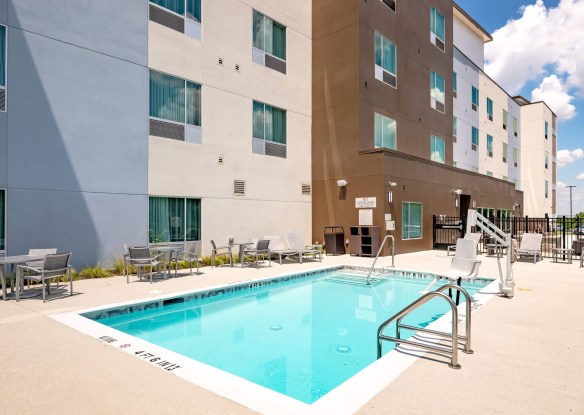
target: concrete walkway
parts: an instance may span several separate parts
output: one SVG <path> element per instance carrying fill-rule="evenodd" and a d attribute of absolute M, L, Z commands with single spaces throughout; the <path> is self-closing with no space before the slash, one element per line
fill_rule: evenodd
<path fill-rule="evenodd" d="M 153 284 L 133 281 L 128 286 L 124 277 L 74 282 L 75 295 L 52 300 L 44 304 L 37 298 L 20 301 L 0 301 L 0 340 L 2 347 L 0 377 L 3 396 L 0 414 L 252 414 L 249 409 L 194 385 L 152 365 L 147 364 L 53 320 L 47 315 L 219 284 L 242 281 L 338 264 L 370 266 L 371 258 L 328 256 L 321 263 L 287 264 L 260 269 L 203 268 L 200 276 L 187 275 Z M 583 309 L 584 271 L 576 264 L 556 264 L 545 258 L 537 264 L 521 262 L 515 264 L 516 294 L 514 299 L 495 297 L 473 316 L 473 355 L 460 354 L 461 371 L 449 369 L 446 364 L 427 359 L 420 359 L 394 382 L 359 410 L 358 414 L 415 413 L 474 414 L 584 414 L 584 362 L 581 351 L 584 347 L 584 326 L 580 320 Z M 442 251 L 427 251 L 396 256 L 396 268 L 426 271 L 446 271 L 449 267 L 449 260 Z M 483 261 L 480 276 L 498 276 L 496 259 L 482 256 Z M 389 266 L 391 258 L 380 258 L 378 266 Z"/>

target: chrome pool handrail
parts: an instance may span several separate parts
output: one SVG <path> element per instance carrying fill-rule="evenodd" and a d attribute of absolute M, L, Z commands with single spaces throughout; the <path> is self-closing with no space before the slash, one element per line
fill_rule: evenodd
<path fill-rule="evenodd" d="M 392 258 L 392 263 L 391 267 L 393 268 L 394 267 L 395 245 L 395 240 L 393 236 L 394 235 L 386 235 L 383 240 L 376 255 L 372 265 L 370 269 L 369 270 L 367 277 L 367 285 L 371 285 L 370 278 L 372 272 L 375 266 L 377 260 L 382 251 L 383 248 L 387 240 L 390 239 L 392 240 L 391 248 L 392 248 L 391 252 Z"/>

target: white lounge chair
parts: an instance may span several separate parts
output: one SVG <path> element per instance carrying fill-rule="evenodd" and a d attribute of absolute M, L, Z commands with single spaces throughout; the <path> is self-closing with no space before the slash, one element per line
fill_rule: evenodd
<path fill-rule="evenodd" d="M 299 256 L 299 262 L 302 263 L 304 255 L 312 255 L 313 259 L 318 255 L 320 263 L 322 260 L 322 251 L 318 249 L 313 245 L 307 245 L 304 243 L 304 239 L 301 232 L 295 231 L 286 231 L 285 234 L 289 249 L 297 252 Z"/>
<path fill-rule="evenodd" d="M 524 233 L 521 239 L 520 246 L 517 252 L 520 257 L 523 255 L 529 256 L 533 255 L 535 265 L 538 255 L 541 260 L 541 251 L 542 239 L 543 235 L 536 233 Z"/>
<path fill-rule="evenodd" d="M 475 245 L 478 253 L 478 245 L 482 237 L 482 233 L 468 233 L 463 237 L 466 239 L 471 239 L 475 241 Z M 456 245 L 449 245 L 447 248 L 447 256 L 450 256 L 450 251 L 456 251 Z"/>
<path fill-rule="evenodd" d="M 269 246 L 270 256 L 274 255 L 278 255 L 279 259 L 280 265 L 282 265 L 282 259 L 286 257 L 299 254 L 298 252 L 293 250 L 287 249 L 285 247 L 280 236 L 278 235 L 273 235 L 269 236 L 264 236 L 264 240 L 269 240 Z"/>

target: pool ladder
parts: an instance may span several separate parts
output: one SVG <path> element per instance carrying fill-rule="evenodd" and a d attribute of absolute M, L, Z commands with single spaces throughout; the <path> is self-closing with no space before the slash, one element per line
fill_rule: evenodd
<path fill-rule="evenodd" d="M 380 255 L 385 244 L 388 239 L 391 239 L 392 242 L 391 247 L 392 263 L 391 267 L 393 268 L 394 266 L 395 248 L 395 240 L 393 236 L 391 235 L 386 235 L 381 244 L 372 264 L 371 268 L 370 268 L 367 276 L 367 280 L 366 284 L 371 286 L 371 282 L 370 278 L 372 271 L 373 271 L 378 258 Z"/>
<path fill-rule="evenodd" d="M 464 340 L 463 352 L 469 354 L 473 354 L 471 347 L 471 298 L 467 291 L 461 287 L 455 284 L 447 284 L 433 291 L 427 293 L 388 319 L 379 326 L 377 337 L 377 359 L 381 358 L 382 352 L 382 341 L 394 341 L 397 345 L 405 344 L 440 353 L 450 355 L 450 362 L 448 366 L 455 369 L 462 367 L 458 363 L 458 340 Z M 452 326 L 451 333 L 447 333 L 414 326 L 407 325 L 402 323 L 402 319 L 410 313 L 429 301 L 436 297 L 445 299 L 450 306 L 452 313 Z M 430 344 L 401 338 L 401 329 L 413 330 L 419 332 L 424 332 L 450 339 L 452 346 L 451 348 L 438 346 L 434 343 Z M 451 297 L 442 292 L 448 289 L 450 293 L 450 290 L 455 290 L 463 294 L 466 300 L 466 325 L 465 336 L 458 335 L 458 310 L 454 302 Z M 396 320 L 396 336 L 392 337 L 383 334 L 383 330 Z"/>

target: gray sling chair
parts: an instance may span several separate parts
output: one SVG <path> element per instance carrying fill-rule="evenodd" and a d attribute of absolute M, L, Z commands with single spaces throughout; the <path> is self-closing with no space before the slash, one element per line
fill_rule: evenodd
<path fill-rule="evenodd" d="M 244 248 L 244 255 L 255 256 L 256 268 L 259 268 L 259 257 L 262 256 L 262 262 L 264 262 L 267 256 L 269 260 L 269 266 L 271 266 L 271 257 L 269 247 L 270 239 L 258 240 L 255 247 Z"/>
<path fill-rule="evenodd" d="M 149 247 L 128 247 L 128 256 L 126 261 L 128 268 L 132 265 L 136 268 L 139 279 L 142 279 L 143 268 L 148 267 L 150 268 L 150 283 L 152 283 L 152 279 L 154 268 L 157 268 L 158 275 L 160 272 L 160 268 L 163 262 L 161 258 L 164 254 L 160 254 L 153 256 L 152 255 Z M 127 283 L 129 283 L 129 270 L 126 275 L 127 279 Z"/>
<path fill-rule="evenodd" d="M 211 264 L 214 268 L 215 264 L 215 258 L 218 256 L 223 256 L 221 255 L 228 256 L 229 258 L 229 263 L 231 268 L 233 265 L 232 247 L 230 246 L 225 246 L 217 247 L 213 239 L 210 242 L 212 246 L 211 257 Z"/>
<path fill-rule="evenodd" d="M 177 274 L 178 262 L 185 261 L 190 263 L 190 272 L 192 275 L 193 261 L 196 265 L 196 274 L 199 275 L 199 268 L 201 260 L 198 255 L 198 251 L 199 241 L 192 242 L 185 242 L 183 250 L 177 253 L 176 257 L 171 258 L 171 262 L 175 262 L 175 277 Z"/>
<path fill-rule="evenodd" d="M 51 279 L 56 277 L 57 288 L 59 285 L 59 277 L 65 275 L 69 275 L 70 285 L 70 295 L 73 295 L 72 280 L 72 270 L 69 263 L 71 252 L 58 254 L 47 254 L 40 268 L 36 267 L 31 267 L 24 265 L 18 265 L 16 279 L 16 301 L 19 301 L 21 284 L 24 279 L 36 281 L 41 283 L 42 287 L 43 302 L 46 302 L 46 295 L 50 293 L 50 285 Z"/>

